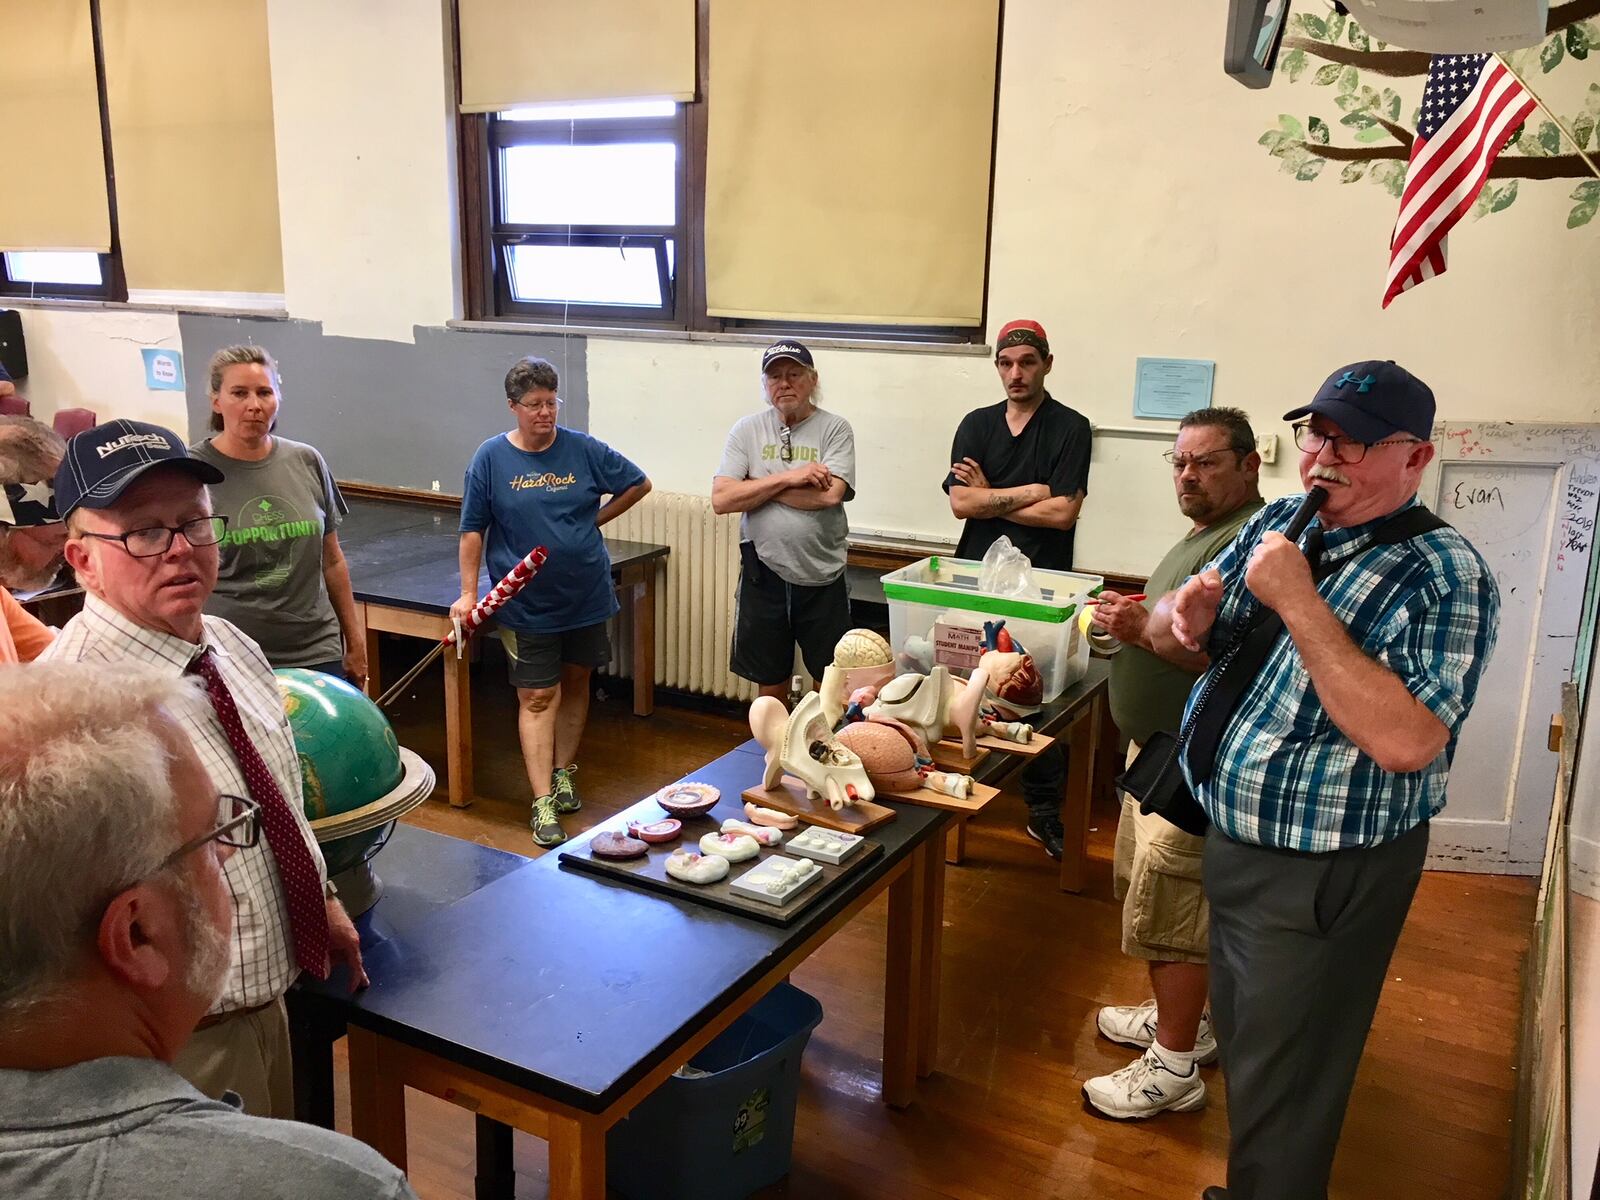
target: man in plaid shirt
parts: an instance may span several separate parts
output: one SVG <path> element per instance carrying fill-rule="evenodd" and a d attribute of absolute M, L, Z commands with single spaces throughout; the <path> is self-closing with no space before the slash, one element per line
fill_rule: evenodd
<path fill-rule="evenodd" d="M 1149 627 L 1157 652 L 1206 651 L 1215 665 L 1253 613 L 1270 609 L 1285 626 L 1221 730 L 1209 765 L 1196 737 L 1185 749 L 1184 773 L 1212 823 L 1204 855 L 1205 887 L 1211 906 L 1212 1011 L 1227 1080 L 1231 1140 L 1227 1188 L 1207 1188 L 1204 1200 L 1316 1200 L 1324 1196 L 1349 1095 L 1386 972 L 1425 862 L 1429 819 L 1443 807 L 1450 760 L 1494 642 L 1500 599 L 1490 570 L 1476 550 L 1448 525 L 1386 541 L 1385 522 L 1413 506 L 1421 474 L 1433 456 L 1434 396 L 1425 384 L 1391 362 L 1367 361 L 1334 372 L 1308 405 L 1292 411 L 1302 483 L 1329 493 L 1303 549 L 1282 536 L 1302 498 L 1276 500 L 1256 515 L 1215 562 L 1158 602 Z M 1205 675 L 1190 696 L 1191 710 L 1207 687 Z"/>

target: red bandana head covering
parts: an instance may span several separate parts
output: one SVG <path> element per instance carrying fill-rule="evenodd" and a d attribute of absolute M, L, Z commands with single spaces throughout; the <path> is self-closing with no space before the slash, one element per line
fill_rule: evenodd
<path fill-rule="evenodd" d="M 1004 325 L 997 336 L 995 343 L 996 352 L 1010 346 L 1027 345 L 1036 349 L 1042 357 L 1048 358 L 1050 354 L 1048 340 L 1045 330 L 1039 323 L 1029 320 L 1015 320 Z"/>

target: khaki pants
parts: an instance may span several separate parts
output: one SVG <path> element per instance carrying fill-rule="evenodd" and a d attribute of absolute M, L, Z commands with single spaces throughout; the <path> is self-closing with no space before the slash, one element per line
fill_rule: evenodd
<path fill-rule="evenodd" d="M 246 1114 L 292 1120 L 294 1115 L 292 1063 L 286 1008 L 282 997 L 263 1009 L 229 1017 L 196 1032 L 174 1062 L 175 1070 L 205 1095 L 219 1100 L 225 1090 L 240 1095 Z"/>
<path fill-rule="evenodd" d="M 1124 794 L 1116 837 L 1113 868 L 1114 896 L 1123 900 L 1122 951 L 1129 956 L 1149 961 L 1207 963 L 1209 911 L 1202 884 L 1202 866 L 1205 838 L 1190 835 L 1158 815 L 1140 813 L 1138 801 Z M 1131 764 L 1140 747 L 1131 743 L 1127 762 Z"/>

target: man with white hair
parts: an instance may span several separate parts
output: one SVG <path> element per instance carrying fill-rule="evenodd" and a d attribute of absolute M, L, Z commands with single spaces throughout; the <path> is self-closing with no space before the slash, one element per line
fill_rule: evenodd
<path fill-rule="evenodd" d="M 303 813 L 299 761 L 272 670 L 259 647 L 224 619 L 201 615 L 218 573 L 218 549 L 227 519 L 213 515 L 206 484 L 222 479 L 216 467 L 190 456 L 176 434 L 158 426 L 118 419 L 71 438 L 55 483 L 57 505 L 68 527 L 67 559 L 87 592 L 85 605 L 40 659 L 146 663 L 174 678 L 191 674 L 205 684 L 204 691 L 183 691 L 172 706 L 215 783 L 230 794 L 248 797 L 260 805 L 264 837 L 228 860 L 224 870 L 237 912 L 231 967 L 219 998 L 174 1066 L 208 1096 L 236 1091 L 250 1113 L 292 1116 L 292 1067 L 283 995 L 302 969 L 325 978 L 332 962 L 350 966 L 352 987 L 364 984 L 357 933 L 327 883 L 323 859 Z"/>
<path fill-rule="evenodd" d="M 228 1194 L 271 1200 L 323 1196 L 394 1199 L 414 1196 L 401 1173 L 367 1146 L 318 1127 L 242 1115 L 237 1103 L 207 1100 L 170 1065 L 228 978 L 233 910 L 225 863 L 258 844 L 260 811 L 252 800 L 219 795 L 174 713 L 199 697 L 196 683 L 146 666 L 61 663 L 0 669 L 0 911 L 0 1115 L 0 1194 L 11 1200 L 93 1195 L 101 1200 L 179 1200 Z"/>
<path fill-rule="evenodd" d="M 54 638 L 51 630 L 19 604 L 7 589 L 29 592 L 46 588 L 60 572 L 65 531 L 53 502 L 53 479 L 65 448 L 62 439 L 50 428 L 25 416 L 0 415 L 0 664 L 32 661 Z"/>

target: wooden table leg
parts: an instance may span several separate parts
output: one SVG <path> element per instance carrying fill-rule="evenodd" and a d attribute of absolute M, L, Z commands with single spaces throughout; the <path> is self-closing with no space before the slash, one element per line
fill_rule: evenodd
<path fill-rule="evenodd" d="M 465 807 L 471 804 L 474 792 L 474 782 L 470 684 L 470 664 L 465 658 L 457 658 L 453 648 L 444 652 L 447 770 L 447 787 L 449 802 L 452 807 Z"/>
<path fill-rule="evenodd" d="M 945 863 L 958 866 L 965 858 L 967 829 L 969 819 L 958 815 L 951 823 L 946 833 L 945 842 Z"/>
<path fill-rule="evenodd" d="M 380 678 L 380 633 L 371 626 L 365 604 L 360 607 L 368 665 L 368 676 L 365 692 L 369 698 L 375 699 L 383 693 Z"/>
<path fill-rule="evenodd" d="M 606 1176 L 605 1131 L 598 1119 L 575 1118 L 551 1114 L 548 1125 L 550 1200 L 606 1200 Z"/>
<path fill-rule="evenodd" d="M 1065 841 L 1060 872 L 1060 889 L 1080 893 L 1085 886 L 1088 838 L 1095 778 L 1096 760 L 1103 702 L 1099 696 L 1087 709 L 1076 716 L 1067 731 L 1068 775 L 1063 814 Z"/>
<path fill-rule="evenodd" d="M 407 1146 L 404 1086 L 399 1076 L 386 1061 L 386 1039 L 363 1028 L 351 1026 L 348 1035 L 351 1121 L 352 1135 L 375 1149 L 402 1171 L 407 1170 Z"/>
<path fill-rule="evenodd" d="M 632 585 L 631 624 L 634 699 L 633 710 L 636 716 L 650 716 L 653 712 L 654 698 L 655 642 L 655 596 L 656 564 L 651 562 L 644 565 L 641 579 Z"/>
<path fill-rule="evenodd" d="M 922 934 L 921 989 L 922 995 L 917 1056 L 917 1076 L 924 1077 L 931 1074 L 937 1064 L 941 989 L 942 937 L 944 908 L 945 866 L 936 837 L 927 843 L 926 868 L 924 875 L 924 920 Z M 964 819 L 955 818 L 951 825 L 964 825 Z"/>
<path fill-rule="evenodd" d="M 921 1021 L 926 985 L 923 957 L 926 951 L 927 883 L 928 859 L 936 854 L 937 839 L 929 839 L 912 852 L 910 869 L 902 873 L 889 887 L 887 927 L 882 1097 L 885 1103 L 897 1108 L 906 1107 L 914 1099 L 921 1034 Z"/>

